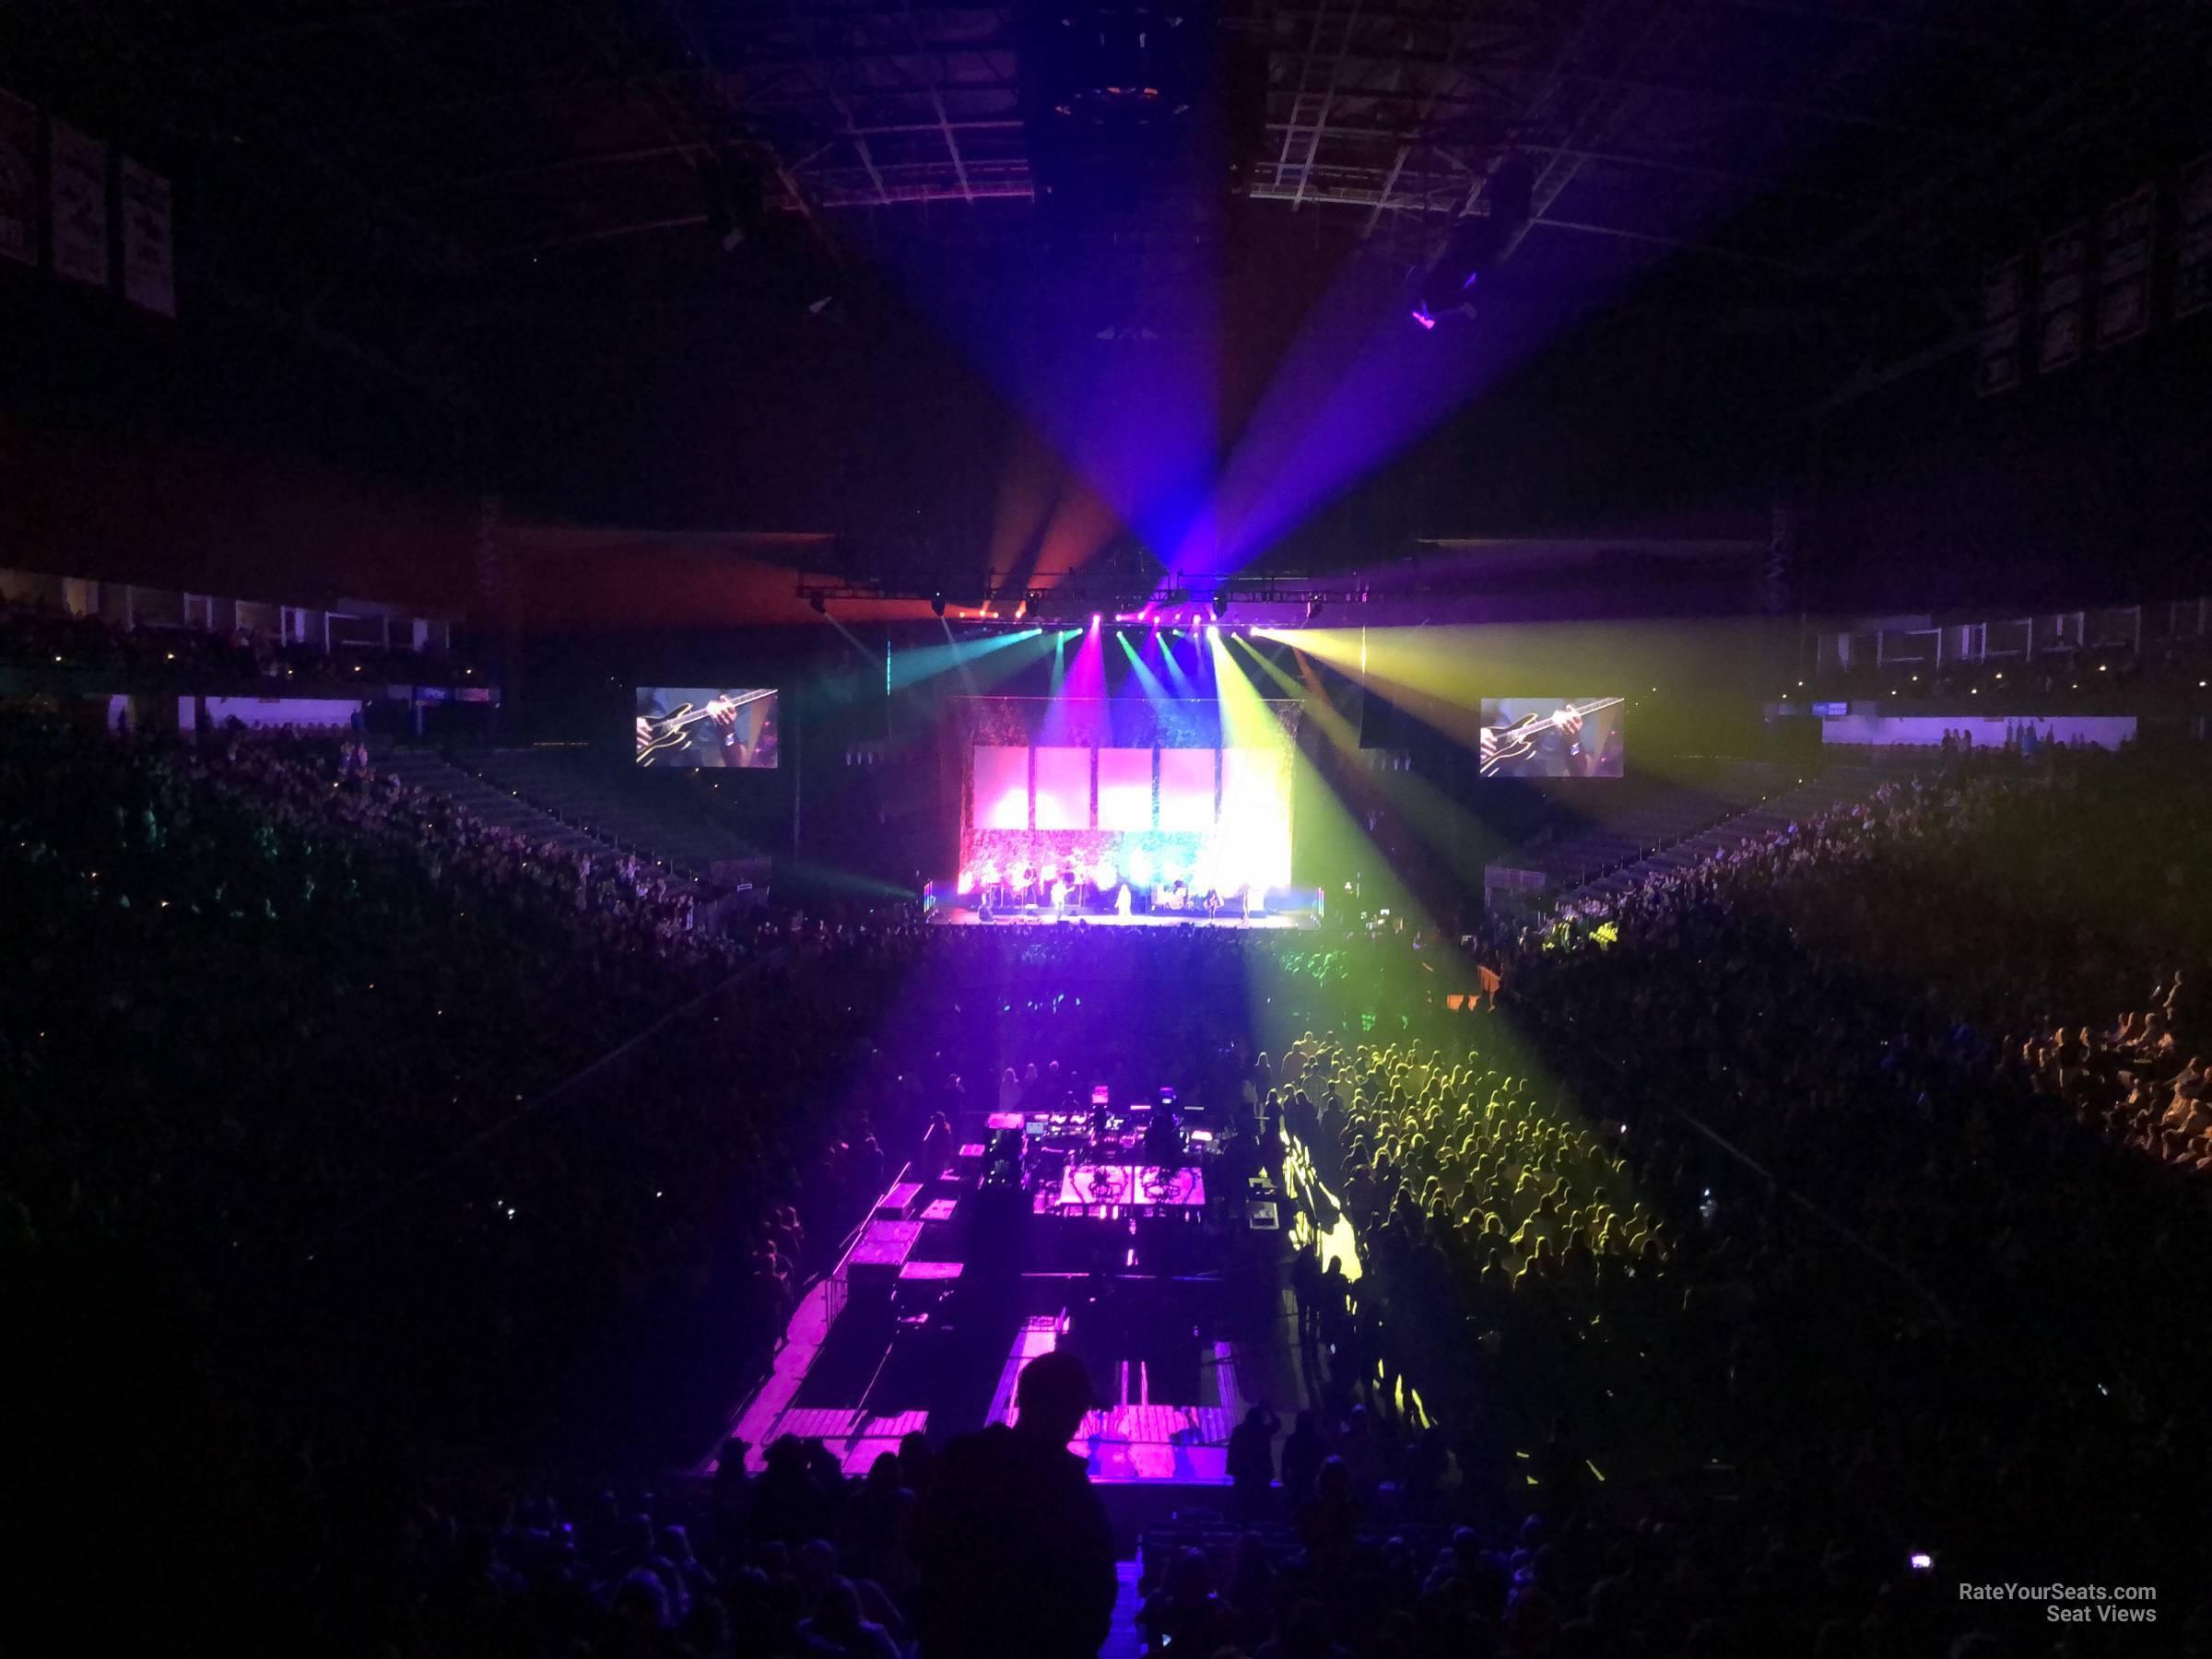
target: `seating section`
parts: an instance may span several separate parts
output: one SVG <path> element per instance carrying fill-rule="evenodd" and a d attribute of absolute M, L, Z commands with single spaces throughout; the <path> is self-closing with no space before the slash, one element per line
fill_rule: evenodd
<path fill-rule="evenodd" d="M 718 863 L 762 858 L 764 854 L 728 826 L 699 796 L 695 779 L 661 774 L 644 778 L 593 772 L 589 755 L 572 751 L 498 748 L 481 756 L 477 768 L 485 780 L 589 834 L 676 869 L 703 877 Z"/>
<path fill-rule="evenodd" d="M 566 851 L 594 851 L 613 844 L 609 838 L 588 831 L 525 800 L 518 790 L 500 786 L 476 771 L 425 751 L 388 751 L 380 756 L 380 766 L 405 782 L 445 796 L 483 822 Z"/>
<path fill-rule="evenodd" d="M 1716 856 L 1747 840 L 1762 838 L 1841 806 L 1872 795 L 1886 775 L 1872 767 L 1836 767 L 1797 782 L 1688 835 L 1653 838 L 1655 850 L 1616 865 L 1600 877 L 1564 889 L 1558 896 L 1562 904 L 1611 897 L 1627 890 L 1653 876 L 1685 868 Z"/>
<path fill-rule="evenodd" d="M 1693 783 L 1653 785 L 1625 797 L 1617 810 L 1606 810 L 1599 800 L 1600 818 L 1528 852 L 1524 866 L 1543 871 L 1553 889 L 1577 886 L 1681 841 L 1767 797 L 1782 785 L 1784 777 L 1778 767 L 1761 761 L 1731 764 Z"/>
<path fill-rule="evenodd" d="M 747 878 L 764 883 L 768 854 L 719 818 L 690 779 L 665 774 L 634 787 L 591 774 L 586 758 L 559 751 L 498 749 L 460 753 L 450 759 L 429 750 L 379 746 L 379 767 L 452 798 L 483 820 L 567 849 L 611 848 L 648 859 L 673 873 L 704 880 L 717 864 L 759 862 L 759 873 Z"/>

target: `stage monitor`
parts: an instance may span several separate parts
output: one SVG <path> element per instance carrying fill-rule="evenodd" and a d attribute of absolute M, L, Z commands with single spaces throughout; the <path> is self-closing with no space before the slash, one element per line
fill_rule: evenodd
<path fill-rule="evenodd" d="M 1513 697 L 1482 700 L 1479 747 L 1481 774 L 1487 778 L 1620 778 L 1623 774 L 1622 697 Z"/>
<path fill-rule="evenodd" d="M 635 692 L 635 759 L 638 765 L 678 769 L 775 769 L 778 765 L 778 692 L 771 688 L 719 689 L 711 688 L 641 687 Z"/>

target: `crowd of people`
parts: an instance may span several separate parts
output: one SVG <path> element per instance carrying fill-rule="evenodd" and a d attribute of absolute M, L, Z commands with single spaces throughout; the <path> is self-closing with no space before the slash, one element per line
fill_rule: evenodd
<path fill-rule="evenodd" d="M 680 895 L 620 860 L 534 849 L 388 774 L 338 738 L 216 731 L 190 742 L 14 712 L 0 744 L 0 918 L 15 971 L 0 1016 L 0 1108 L 10 1152 L 0 1173 L 6 1310 L 38 1392 L 58 1405 L 17 1465 L 82 1490 L 139 1438 L 165 1447 L 163 1489 L 207 1521 L 165 1546 L 187 1583 L 219 1582 L 181 1560 L 227 1536 L 285 1554 L 328 1548 L 331 1514 L 378 1526 L 394 1485 L 464 1447 L 618 1462 L 661 1454 L 560 1435 L 568 1424 L 628 1422 L 624 1399 L 695 1390 L 713 1406 L 763 1358 L 801 1277 L 881 1183 L 883 1153 L 870 1130 L 903 1122 L 899 1080 L 853 1058 L 841 1036 L 865 1031 L 921 934 L 888 911 L 864 930 L 787 911 L 748 917 L 739 934 L 685 927 Z M 384 1497 L 349 1508 L 335 1496 L 359 1483 Z"/>
<path fill-rule="evenodd" d="M 0 1022 L 11 1156 L 0 1171 L 10 1318 L 32 1382 L 70 1402 L 18 1466 L 96 1492 L 124 1446 L 164 1444 L 133 1536 L 189 1587 L 263 1578 L 272 1625 L 373 1631 L 388 1652 L 900 1655 L 928 1645 L 933 1580 L 979 1572 L 926 1544 L 939 1427 L 858 1481 L 795 1441 L 704 1495 L 652 1493 L 772 1347 L 798 1291 L 902 1162 L 969 1108 L 1159 1085 L 1250 1114 L 1265 1158 L 1288 1157 L 1321 1234 L 1348 1220 L 1356 1261 L 1302 1253 L 1291 1272 L 1317 1402 L 1277 1450 L 1265 1421 L 1243 1432 L 1239 1521 L 1147 1555 L 1144 1632 L 1174 1651 L 1271 1655 L 1927 1653 L 1978 1628 L 2025 1654 L 2062 1651 L 1935 1594 L 1976 1573 L 2159 1584 L 2163 1637 L 2201 1643 L 2202 1537 L 2171 1524 L 2205 1495 L 2185 1453 L 2206 1357 L 2191 1302 L 2206 1240 L 2203 776 L 2160 756 L 1983 755 L 1630 892 L 1596 924 L 1451 947 L 1406 918 L 1340 917 L 1323 934 L 930 928 L 911 905 L 760 914 L 736 935 L 688 929 L 641 871 L 522 846 L 328 739 L 205 733 L 195 747 L 15 714 L 0 749 L 0 900 L 19 974 Z M 526 1466 L 543 1490 L 594 1491 L 625 1470 L 639 1498 L 485 1511 L 480 1496 Z"/>
<path fill-rule="evenodd" d="M 111 1191 L 147 1197 L 146 1184 L 91 1178 L 159 1135 L 166 1199 L 256 1230 L 276 1218 L 265 1194 L 278 1174 L 300 1205 L 318 1210 L 388 1157 L 400 1167 L 477 1124 L 493 1102 L 528 1097 L 686 994 L 703 990 L 742 960 L 742 947 L 685 929 L 686 895 L 630 861 L 537 848 L 377 771 L 361 749 L 330 738 L 221 733 L 195 747 L 156 737 L 123 738 L 36 715 L 10 721 L 0 765 L 11 935 L 29 971 L 10 1011 L 12 1067 L 34 1093 L 43 1074 L 66 1078 L 86 1107 L 26 1149 L 56 1155 L 52 1170 L 14 1173 L 41 1232 L 61 1224 L 53 1193 L 70 1188 L 72 1205 L 99 1205 Z M 298 1100 L 276 1123 L 248 1122 L 244 1105 L 276 1095 Z M 415 1121 L 396 1121 L 387 1100 L 406 1102 Z M 301 1051 L 328 1062 L 300 1075 Z"/>
<path fill-rule="evenodd" d="M 2195 823 L 2212 794 L 2188 756 L 1985 754 L 1641 887 L 1569 937 L 1533 935 L 1496 953 L 1501 1019 L 1433 1050 L 1360 1053 L 1333 1139 L 1374 1190 L 1347 1199 L 1370 1215 L 1385 1282 L 1465 1324 L 1535 1402 L 1618 1425 L 1623 1455 L 1671 1446 L 1678 1465 L 1720 1461 L 1767 1488 L 1740 1506 L 1797 1528 L 1882 1512 L 1900 1535 L 1972 1541 L 1975 1565 L 2023 1562 L 2202 1583 L 2201 1535 L 2165 1524 L 2203 1502 L 2202 1486 L 2175 1468 L 2206 1357 L 2200 1332 L 2167 1316 L 2190 1300 L 2208 1239 L 2201 1101 L 2204 940 L 2189 902 L 2212 875 Z M 1517 1197 L 1503 1206 L 1481 1159 L 1532 1089 L 1544 1104 L 1504 1138 L 1534 1147 L 1502 1164 Z M 1567 1221 L 1567 1251 L 1528 1221 L 1547 1209 Z"/>

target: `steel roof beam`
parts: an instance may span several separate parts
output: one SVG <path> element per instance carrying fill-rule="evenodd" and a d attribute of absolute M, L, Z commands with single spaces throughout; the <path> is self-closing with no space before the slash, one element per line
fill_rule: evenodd
<path fill-rule="evenodd" d="M 949 157 L 964 196 L 971 202 L 973 197 L 960 149 L 939 88 L 937 72 L 933 68 L 926 71 L 930 100 L 935 107 Z M 918 23 L 912 4 L 902 5 L 904 18 L 917 52 L 926 57 Z"/>

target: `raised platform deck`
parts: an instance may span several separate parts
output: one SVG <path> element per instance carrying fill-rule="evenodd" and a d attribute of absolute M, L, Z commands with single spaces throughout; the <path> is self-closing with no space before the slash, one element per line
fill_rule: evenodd
<path fill-rule="evenodd" d="M 1312 1400 L 1283 1276 L 1285 1241 L 1223 1215 L 1199 1228 L 1205 1188 L 1196 1170 L 1176 1174 L 1135 1165 L 1119 1170 L 1128 1187 L 1159 1186 L 1143 1217 L 1128 1203 L 1005 1206 L 996 1214 L 973 1214 L 977 1186 L 953 1172 L 921 1183 L 902 1176 L 833 1271 L 802 1296 L 768 1376 L 736 1411 L 726 1432 L 748 1442 L 747 1465 L 759 1469 L 768 1445 L 786 1434 L 818 1440 L 856 1477 L 911 1430 L 938 1438 L 1012 1418 L 1015 1383 L 1023 1363 L 1058 1345 L 1084 1355 L 1100 1402 L 1071 1445 L 1103 1487 L 1225 1486 L 1227 1438 L 1250 1404 L 1265 1402 L 1285 1418 Z M 1065 1176 L 1077 1197 L 1100 1170 L 1086 1165 Z M 691 1473 L 711 1476 L 712 1456 Z"/>

